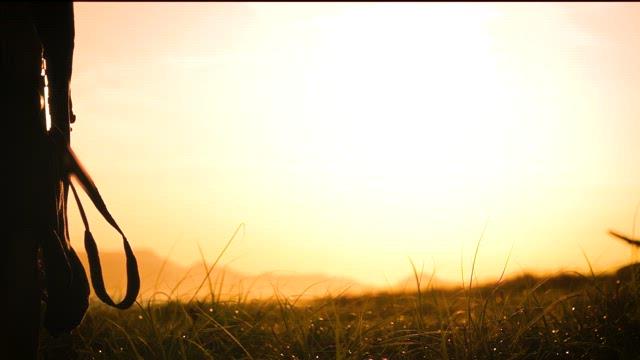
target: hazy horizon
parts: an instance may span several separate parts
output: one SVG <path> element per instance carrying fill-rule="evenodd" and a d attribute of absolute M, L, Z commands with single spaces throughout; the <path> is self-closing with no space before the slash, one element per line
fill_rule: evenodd
<path fill-rule="evenodd" d="M 151 249 L 140 248 L 136 250 L 139 262 L 141 285 L 138 301 L 158 303 L 178 300 L 187 303 L 193 299 L 210 300 L 212 295 L 215 299 L 227 300 L 242 299 L 274 299 L 275 296 L 301 300 L 315 300 L 319 298 L 342 296 L 365 296 L 384 293 L 391 294 L 410 294 L 416 291 L 419 281 L 421 290 L 448 290 L 469 289 L 470 273 L 454 281 L 440 278 L 436 270 L 417 268 L 415 274 L 410 263 L 404 278 L 384 284 L 371 284 L 344 276 L 333 276 L 322 273 L 302 273 L 294 271 L 268 271 L 260 273 L 249 273 L 228 265 L 218 265 L 212 268 L 212 263 L 208 259 L 206 271 L 202 259 L 186 266 L 173 262 L 170 256 L 164 257 L 160 256 Z M 101 262 L 107 291 L 117 297 L 121 297 L 126 285 L 126 277 L 123 255 L 117 251 L 107 251 L 101 253 Z M 517 283 L 519 279 L 532 276 L 542 279 L 550 279 L 565 276 L 587 279 L 591 277 L 590 271 L 579 273 L 570 270 L 550 273 L 534 273 L 524 270 L 520 272 L 513 272 L 500 278 L 487 277 L 479 280 L 474 274 L 473 288 L 492 287 L 498 284 Z M 593 274 L 597 276 L 619 276 L 620 267 L 609 271 Z M 89 269 L 86 254 L 81 249 L 78 253 L 84 267 Z"/>
<path fill-rule="evenodd" d="M 249 274 L 279 271 L 346 277 L 377 286 L 398 282 L 412 272 L 409 260 L 447 281 L 459 282 L 462 263 L 467 279 L 477 243 L 482 238 L 475 268 L 479 279 L 497 279 L 509 257 L 507 274 L 588 269 L 587 257 L 597 272 L 627 264 L 634 256 L 629 247 L 607 235 L 608 228 L 636 236 L 633 222 L 640 198 L 640 4 L 634 3 L 158 3 L 75 3 L 76 33 L 72 94 L 77 123 L 73 125 L 72 143 L 135 249 L 148 249 L 183 266 L 200 261 L 199 245 L 209 261 L 214 261 L 240 223 L 246 224 L 220 262 Z M 120 250 L 121 240 L 92 210 L 89 217 L 101 250 Z M 72 244 L 81 250 L 82 224 L 73 207 L 70 211 Z"/>

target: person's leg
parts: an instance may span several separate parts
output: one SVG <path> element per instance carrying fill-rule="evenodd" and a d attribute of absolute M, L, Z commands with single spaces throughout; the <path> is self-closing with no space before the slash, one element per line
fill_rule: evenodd
<path fill-rule="evenodd" d="M 5 314 L 4 325 L 5 330 L 4 335 L 0 337 L 4 343 L 1 348 L 4 353 L 2 357 L 20 359 L 37 359 L 39 337 L 41 294 L 38 282 L 37 249 L 37 242 L 33 232 L 19 229 L 11 229 L 3 245 L 2 258 L 2 285 L 3 289 L 2 308 Z"/>
<path fill-rule="evenodd" d="M 2 288 L 0 309 L 4 312 L 0 318 L 3 330 L 0 339 L 0 359 L 37 359 L 39 339 L 41 291 L 38 281 L 37 250 L 38 246 L 37 231 L 42 231 L 44 222 L 35 214 L 43 200 L 40 195 L 43 191 L 38 176 L 34 176 L 41 166 L 42 150 L 35 148 L 43 132 L 41 92 L 41 44 L 28 15 L 28 6 L 20 2 L 0 3 L 0 122 L 3 138 L 0 142 L 0 164 L 6 179 L 1 199 L 4 209 L 2 235 L 0 239 L 0 284 Z"/>

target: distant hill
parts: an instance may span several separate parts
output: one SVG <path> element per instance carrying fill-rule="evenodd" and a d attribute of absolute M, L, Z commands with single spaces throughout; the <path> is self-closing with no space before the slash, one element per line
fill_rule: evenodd
<path fill-rule="evenodd" d="M 372 288 L 345 277 L 333 277 L 321 274 L 304 274 L 273 272 L 256 275 L 249 275 L 225 266 L 214 269 L 209 276 L 212 292 L 205 277 L 206 272 L 202 263 L 197 263 L 189 267 L 185 267 L 160 257 L 151 250 L 136 250 L 136 256 L 139 267 L 141 282 L 141 295 L 144 300 L 154 297 L 158 300 L 174 299 L 189 300 L 201 284 L 202 288 L 197 292 L 200 298 L 208 296 L 213 292 L 215 296 L 224 299 L 241 297 L 252 298 L 269 298 L 275 294 L 287 296 L 299 296 L 307 298 L 331 294 L 336 295 L 343 293 L 356 294 Z M 118 297 L 123 293 L 126 286 L 125 260 L 122 252 L 101 252 L 100 257 L 106 286 L 111 296 Z M 79 256 L 88 274 L 88 265 L 86 254 L 79 252 Z"/>
<path fill-rule="evenodd" d="M 190 300 L 200 286 L 197 298 L 209 297 L 212 292 L 215 297 L 225 300 L 241 297 L 251 299 L 272 297 L 276 294 L 289 297 L 300 297 L 306 299 L 320 296 L 344 294 L 353 295 L 376 291 L 391 292 L 414 292 L 416 288 L 416 280 L 413 274 L 392 285 L 384 288 L 376 288 L 345 277 L 334 277 L 321 274 L 304 274 L 277 272 L 264 273 L 259 275 L 250 275 L 225 266 L 214 269 L 210 275 L 211 290 L 205 276 L 205 269 L 201 262 L 188 267 L 182 266 L 171 261 L 160 257 L 151 250 L 137 250 L 136 255 L 138 262 L 141 280 L 141 297 L 146 300 L 152 298 L 161 301 L 169 299 Z M 109 292 L 113 297 L 119 297 L 126 287 L 125 262 L 123 252 L 101 252 L 100 256 L 106 285 Z M 574 286 L 590 279 L 576 274 L 562 274 L 558 273 L 546 280 L 545 286 Z M 502 286 L 515 287 L 525 287 L 542 280 L 542 277 L 524 273 L 504 280 Z M 602 275 L 627 279 L 635 272 L 640 279 L 640 264 L 635 264 L 621 267 L 618 271 Z M 434 277 L 431 283 L 434 287 L 444 289 L 458 288 L 461 284 L 447 282 Z M 428 287 L 431 275 L 423 274 L 420 282 L 423 289 Z M 88 275 L 88 267 L 85 253 L 79 254 Z"/>

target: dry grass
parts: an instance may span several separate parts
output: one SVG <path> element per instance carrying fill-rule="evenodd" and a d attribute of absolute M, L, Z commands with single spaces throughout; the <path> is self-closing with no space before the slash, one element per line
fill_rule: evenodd
<path fill-rule="evenodd" d="M 85 319 L 72 338 L 80 358 L 95 359 L 394 359 L 576 358 L 601 359 L 617 358 L 628 359 L 639 358 L 640 340 L 640 306 L 638 266 L 615 275 L 587 276 L 575 274 L 562 274 L 546 279 L 527 276 L 473 289 L 468 286 L 455 290 L 433 289 L 430 284 L 422 284 L 416 270 L 416 291 L 412 293 L 382 293 L 352 297 L 342 296 L 321 298 L 303 303 L 299 299 L 276 296 L 267 301 L 250 301 L 240 293 L 236 300 L 221 301 L 212 290 L 209 300 L 185 302 L 170 301 L 164 304 L 138 303 L 136 307 L 126 311 L 116 311 L 99 304 L 93 304 Z M 45 339 L 43 347 L 52 346 L 51 339 Z"/>

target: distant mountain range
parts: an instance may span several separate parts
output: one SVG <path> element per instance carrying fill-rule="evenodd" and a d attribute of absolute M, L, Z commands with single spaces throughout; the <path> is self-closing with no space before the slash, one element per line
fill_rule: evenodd
<path fill-rule="evenodd" d="M 161 258 L 151 250 L 136 250 L 141 282 L 141 295 L 143 299 L 154 298 L 158 300 L 174 299 L 189 300 L 197 293 L 197 298 L 204 298 L 213 295 L 222 299 L 231 299 L 241 297 L 250 298 L 268 298 L 277 295 L 292 297 L 310 298 L 324 295 L 353 294 L 365 292 L 374 288 L 345 277 L 334 277 L 321 274 L 296 274 L 277 272 L 264 273 L 259 275 L 249 275 L 225 266 L 217 267 L 212 270 L 207 280 L 205 268 L 201 262 L 188 267 L 182 266 L 170 260 Z M 105 283 L 111 295 L 117 297 L 123 293 L 126 285 L 125 262 L 123 252 L 101 252 L 100 257 Z M 88 275 L 88 265 L 85 253 L 78 253 Z"/>
<path fill-rule="evenodd" d="M 207 279 L 203 263 L 196 263 L 188 267 L 182 266 L 168 259 L 161 258 L 151 250 L 138 249 L 136 253 L 141 279 L 141 290 L 140 295 L 143 300 L 154 299 L 161 301 L 169 299 L 187 301 L 194 297 L 200 299 L 210 298 L 212 294 L 215 298 L 223 300 L 243 298 L 248 299 L 263 299 L 275 296 L 298 297 L 302 299 L 309 299 L 320 296 L 345 294 L 352 295 L 382 291 L 391 292 L 411 292 L 416 290 L 416 280 L 413 274 L 391 286 L 379 288 L 345 277 L 337 277 L 320 274 L 302 274 L 278 272 L 271 272 L 258 275 L 246 274 L 226 266 L 214 268 Z M 125 261 L 123 252 L 101 252 L 100 256 L 106 287 L 110 294 L 116 298 L 123 294 L 126 284 Z M 631 273 L 640 271 L 640 265 L 634 264 L 620 268 L 617 272 L 606 275 L 624 278 L 631 277 Z M 449 283 L 433 278 L 434 285 L 441 288 L 452 288 L 460 285 Z M 506 281 L 517 283 L 533 275 L 521 274 Z M 422 289 L 429 285 L 430 274 L 424 274 L 420 280 Z M 88 266 L 85 253 L 78 253 L 88 275 Z M 560 279 L 565 275 L 556 273 L 555 278 Z"/>

